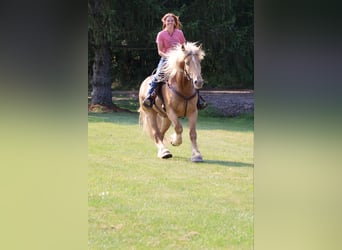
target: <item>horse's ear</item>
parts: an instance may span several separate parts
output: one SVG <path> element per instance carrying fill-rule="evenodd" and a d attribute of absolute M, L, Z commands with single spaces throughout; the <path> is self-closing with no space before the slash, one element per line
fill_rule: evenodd
<path fill-rule="evenodd" d="M 199 49 L 202 49 L 202 44 L 200 44 L 199 47 Z"/>

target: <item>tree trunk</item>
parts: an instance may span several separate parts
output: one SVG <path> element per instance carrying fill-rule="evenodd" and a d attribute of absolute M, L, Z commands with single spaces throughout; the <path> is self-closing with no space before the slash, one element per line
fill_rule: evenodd
<path fill-rule="evenodd" d="M 98 104 L 109 107 L 113 106 L 111 89 L 110 66 L 111 58 L 109 48 L 109 44 L 107 43 L 101 45 L 94 50 L 94 55 L 95 53 L 93 67 L 92 85 L 92 89 L 91 98 L 92 96 L 91 104 L 94 105 Z"/>

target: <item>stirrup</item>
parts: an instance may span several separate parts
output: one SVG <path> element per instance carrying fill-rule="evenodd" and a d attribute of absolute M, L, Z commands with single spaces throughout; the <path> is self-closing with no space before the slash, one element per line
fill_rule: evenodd
<path fill-rule="evenodd" d="M 203 103 L 197 103 L 197 109 L 199 110 L 203 110 L 204 109 L 209 105 L 205 102 Z"/>
<path fill-rule="evenodd" d="M 199 95 L 199 98 L 197 104 L 197 108 L 198 110 L 202 110 L 206 108 L 208 106 L 207 102 L 203 99 L 203 97 Z M 204 102 L 201 102 L 202 101 Z"/>

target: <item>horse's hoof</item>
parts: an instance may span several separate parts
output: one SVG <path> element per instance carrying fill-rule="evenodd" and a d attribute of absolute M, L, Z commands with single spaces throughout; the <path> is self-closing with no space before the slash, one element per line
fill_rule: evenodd
<path fill-rule="evenodd" d="M 172 156 L 171 152 L 167 149 L 164 149 L 162 150 L 158 153 L 158 157 L 163 159 L 167 159 L 172 157 Z"/>
<path fill-rule="evenodd" d="M 203 162 L 203 159 L 201 155 L 199 155 L 191 157 L 191 161 L 194 162 Z"/>
<path fill-rule="evenodd" d="M 172 157 L 172 155 L 169 151 L 169 153 L 167 153 L 161 157 L 163 158 L 161 159 L 167 159 Z"/>

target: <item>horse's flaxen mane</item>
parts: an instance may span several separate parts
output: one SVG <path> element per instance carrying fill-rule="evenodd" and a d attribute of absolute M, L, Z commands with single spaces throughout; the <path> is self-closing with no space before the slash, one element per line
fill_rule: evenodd
<path fill-rule="evenodd" d="M 201 61 L 204 57 L 205 56 L 205 52 L 201 49 L 201 47 L 196 45 L 196 42 L 186 42 L 184 45 L 184 49 L 183 49 L 181 44 L 179 44 L 175 47 L 167 52 L 166 57 L 166 62 L 163 68 L 163 71 L 165 75 L 164 77 L 165 79 L 169 79 L 174 77 L 178 71 L 184 70 L 180 68 L 180 63 L 184 61 L 187 55 L 191 54 L 196 55 L 197 55 L 199 60 Z"/>

